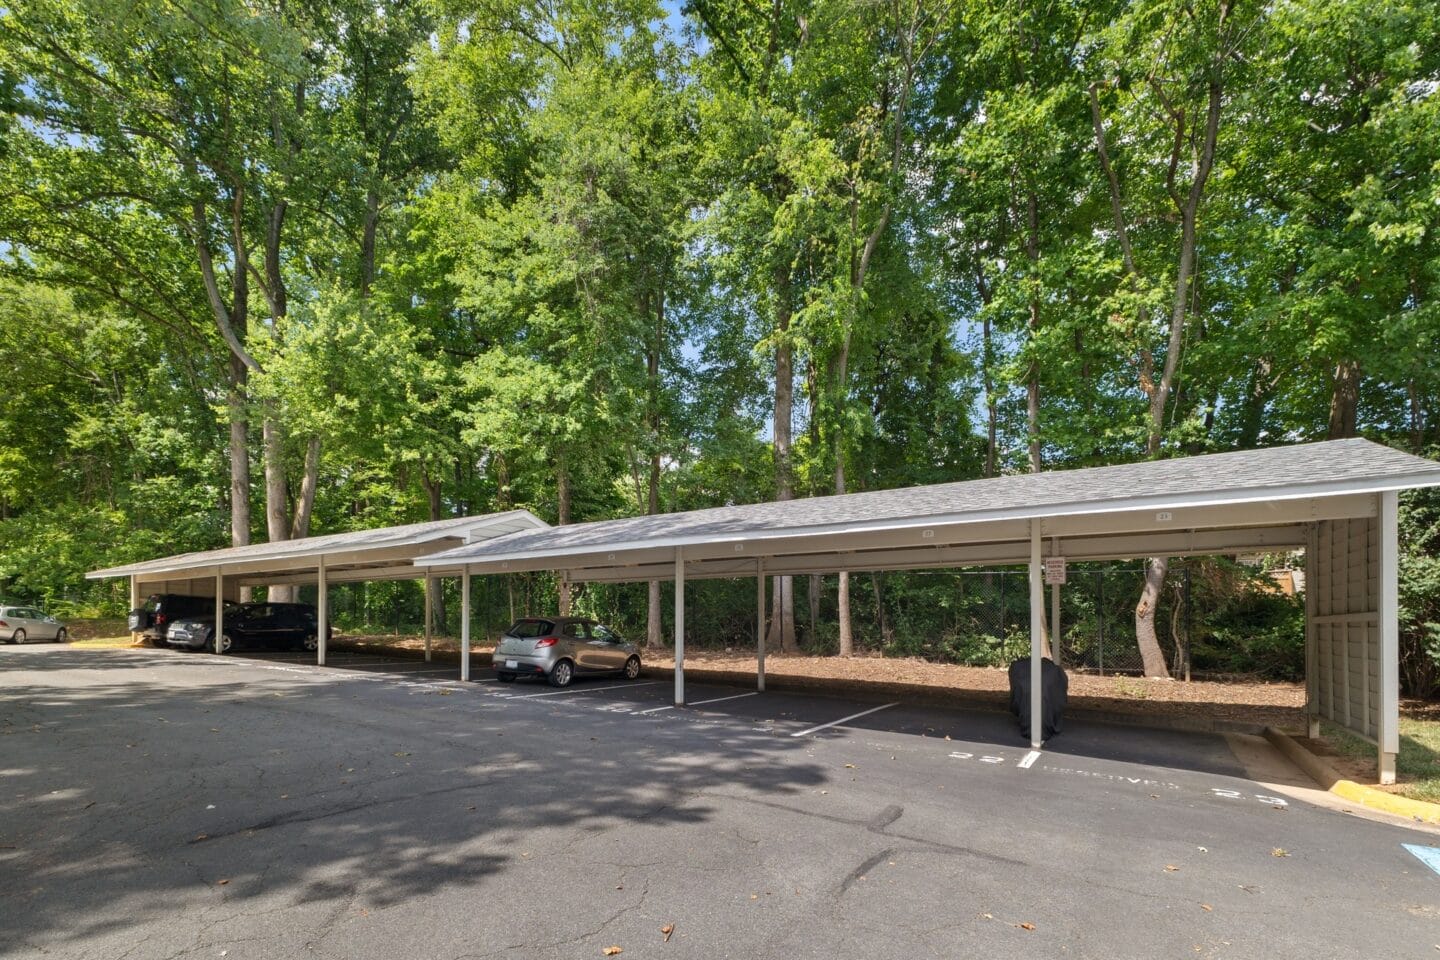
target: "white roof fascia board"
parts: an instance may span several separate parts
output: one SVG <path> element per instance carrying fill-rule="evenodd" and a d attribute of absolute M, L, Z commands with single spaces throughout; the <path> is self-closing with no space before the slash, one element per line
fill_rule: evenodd
<path fill-rule="evenodd" d="M 1229 506 L 1370 494 L 1391 489 L 1408 489 L 1420 486 L 1440 486 L 1440 473 L 1408 479 L 1377 481 L 1349 481 L 1220 492 L 1177 499 L 1163 495 L 1114 501 L 1078 502 L 989 511 L 963 512 L 845 522 L 804 527 L 782 527 L 690 536 L 678 536 L 501 553 L 474 552 L 462 547 L 416 560 L 416 564 L 528 560 L 636 550 L 660 549 L 802 537 L 913 529 L 945 525 L 966 526 L 988 522 L 1046 520 L 1068 517 Z"/>

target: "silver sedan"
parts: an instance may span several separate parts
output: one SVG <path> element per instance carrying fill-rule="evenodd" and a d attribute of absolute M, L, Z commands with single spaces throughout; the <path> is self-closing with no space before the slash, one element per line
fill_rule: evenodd
<path fill-rule="evenodd" d="M 637 647 L 603 625 L 585 618 L 556 617 L 552 618 L 526 618 L 516 621 L 502 635 L 493 655 L 493 666 L 500 682 L 513 682 L 518 676 L 545 677 L 555 687 L 567 687 L 578 674 L 618 674 L 632 680 L 640 675 L 641 663 Z"/>
<path fill-rule="evenodd" d="M 66 625 L 59 620 L 31 607 L 15 606 L 0 606 L 0 640 L 10 643 L 22 643 L 28 640 L 49 640 L 62 643 L 68 640 Z"/>

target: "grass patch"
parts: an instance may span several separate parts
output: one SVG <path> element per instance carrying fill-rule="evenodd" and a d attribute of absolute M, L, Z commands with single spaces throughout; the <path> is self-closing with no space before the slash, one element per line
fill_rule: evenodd
<path fill-rule="evenodd" d="M 65 624 L 71 640 L 111 639 L 123 635 L 128 635 L 126 618 L 95 618 L 93 619 L 68 619 Z"/>
<path fill-rule="evenodd" d="M 1400 748 L 1397 758 L 1397 776 L 1396 793 L 1414 799 L 1440 803 L 1440 720 L 1401 716 L 1399 723 Z M 1341 755 L 1363 759 L 1373 760 L 1377 752 L 1374 745 L 1327 721 L 1322 723 L 1322 736 Z"/>

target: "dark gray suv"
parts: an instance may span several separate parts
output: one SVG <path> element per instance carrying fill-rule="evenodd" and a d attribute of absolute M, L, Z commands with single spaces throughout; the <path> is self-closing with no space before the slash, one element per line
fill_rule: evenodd
<path fill-rule="evenodd" d="M 518 676 L 545 677 L 555 687 L 567 687 L 577 675 L 596 674 L 618 674 L 632 680 L 640 676 L 641 664 L 638 649 L 609 628 L 590 619 L 570 617 L 538 618 L 517 619 L 502 635 L 493 655 L 493 666 L 500 682 L 513 682 Z"/>

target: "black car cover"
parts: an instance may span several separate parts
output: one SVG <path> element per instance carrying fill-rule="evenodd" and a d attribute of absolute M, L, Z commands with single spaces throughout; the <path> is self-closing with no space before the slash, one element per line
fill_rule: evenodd
<path fill-rule="evenodd" d="M 1060 732 L 1068 694 L 1068 678 L 1064 671 L 1048 658 L 1044 658 L 1041 663 L 1042 703 L 1042 740 L 1051 738 Z M 1031 717 L 1031 683 L 1030 658 L 1013 661 L 1009 668 L 1010 708 L 1018 719 L 1022 737 L 1031 739 L 1030 723 Z"/>

